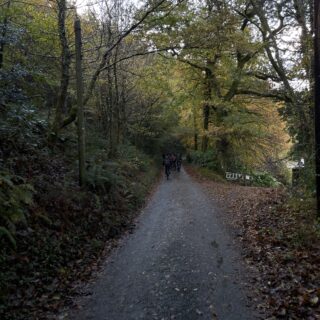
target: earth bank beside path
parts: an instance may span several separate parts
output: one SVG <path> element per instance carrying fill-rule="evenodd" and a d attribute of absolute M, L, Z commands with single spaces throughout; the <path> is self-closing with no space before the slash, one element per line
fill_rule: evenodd
<path fill-rule="evenodd" d="M 240 257 L 226 228 L 218 218 L 218 209 L 214 202 L 206 195 L 198 184 L 183 170 L 179 173 L 173 173 L 168 181 L 163 180 L 139 218 L 135 232 L 122 240 L 121 244 L 106 261 L 103 270 L 93 286 L 87 290 L 92 293 L 78 302 L 79 308 L 72 313 L 71 319 L 119 320 L 152 319 L 179 319 L 183 320 L 206 319 L 247 320 L 256 319 L 251 309 L 248 308 L 248 302 L 245 291 L 245 272 L 240 262 Z"/>

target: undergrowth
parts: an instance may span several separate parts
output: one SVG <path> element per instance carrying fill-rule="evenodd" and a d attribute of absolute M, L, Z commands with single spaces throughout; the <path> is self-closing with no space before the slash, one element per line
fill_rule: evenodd
<path fill-rule="evenodd" d="M 225 183 L 226 181 L 224 177 L 218 173 L 208 168 L 203 167 L 199 167 L 197 166 L 195 171 L 194 174 L 197 174 L 199 177 L 211 180 L 212 181 Z"/>
<path fill-rule="evenodd" d="M 59 149 L 59 157 L 55 155 L 55 149 L 46 147 L 44 142 L 41 149 L 37 145 L 31 152 L 21 156 L 21 147 L 16 152 L 16 156 L 11 152 L 7 158 L 11 163 L 10 167 L 1 166 L 0 175 L 0 319 L 45 319 L 48 312 L 53 312 L 68 302 L 67 297 L 71 294 L 74 281 L 88 278 L 92 267 L 104 249 L 106 241 L 119 237 L 124 230 L 130 227 L 137 211 L 142 205 L 151 186 L 157 179 L 158 169 L 153 160 L 130 144 L 120 146 L 115 156 L 110 160 L 105 149 L 101 148 L 100 141 L 88 143 L 89 147 L 87 166 L 86 188 L 78 188 L 74 153 L 69 150 L 76 150 L 76 141 L 71 137 L 57 143 L 54 148 Z"/>
<path fill-rule="evenodd" d="M 259 172 L 253 169 L 245 169 L 241 167 L 230 168 L 230 169 L 224 171 L 220 166 L 218 160 L 217 155 L 213 150 L 209 150 L 205 152 L 199 151 L 189 151 L 187 155 L 187 162 L 196 166 L 199 174 L 205 178 L 208 178 L 214 181 L 219 182 L 226 182 L 225 171 L 228 171 L 236 173 L 242 173 L 250 176 L 250 181 L 246 181 L 246 183 L 242 180 L 235 181 L 241 184 L 244 184 L 259 187 L 277 187 L 282 185 L 273 175 L 268 172 Z"/>

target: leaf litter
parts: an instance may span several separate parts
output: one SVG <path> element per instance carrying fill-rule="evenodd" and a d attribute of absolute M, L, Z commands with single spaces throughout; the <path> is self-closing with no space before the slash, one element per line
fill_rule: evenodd
<path fill-rule="evenodd" d="M 250 294 L 253 304 L 265 315 L 263 319 L 290 319 L 299 320 L 303 319 L 312 320 L 320 319 L 320 228 L 316 216 L 315 205 L 313 200 L 290 195 L 285 189 L 275 188 L 248 187 L 235 184 L 216 182 L 203 177 L 195 168 L 187 167 L 187 171 L 197 180 L 219 205 L 222 209 L 224 222 L 231 227 L 237 243 L 240 245 L 243 258 L 250 270 Z"/>

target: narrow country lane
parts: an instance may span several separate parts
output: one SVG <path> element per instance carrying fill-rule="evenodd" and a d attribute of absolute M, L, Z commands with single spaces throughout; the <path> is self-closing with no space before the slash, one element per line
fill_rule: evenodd
<path fill-rule="evenodd" d="M 167 320 L 171 319 L 192 320 L 196 319 L 245 320 L 255 319 L 253 313 L 247 306 L 246 296 L 244 292 L 238 253 L 227 230 L 219 220 L 216 207 L 212 201 L 183 169 L 182 172 L 173 174 L 169 181 L 163 180 L 139 219 L 135 232 L 124 239 L 121 244 L 106 261 L 105 268 L 92 289 L 93 294 L 83 300 L 83 307 L 75 312 L 71 318 L 75 320 L 89 319 L 100 320 L 128 320 L 143 319 L 147 320 L 160 319 Z"/>

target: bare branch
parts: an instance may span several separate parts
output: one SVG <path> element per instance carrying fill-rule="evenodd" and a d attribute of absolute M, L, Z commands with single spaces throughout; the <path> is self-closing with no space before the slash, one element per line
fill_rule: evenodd
<path fill-rule="evenodd" d="M 282 82 L 282 81 L 278 76 L 270 74 L 266 74 L 258 71 L 247 71 L 245 74 L 249 76 L 252 76 L 262 80 L 267 80 L 269 79 L 275 82 L 279 82 L 278 83 Z"/>

